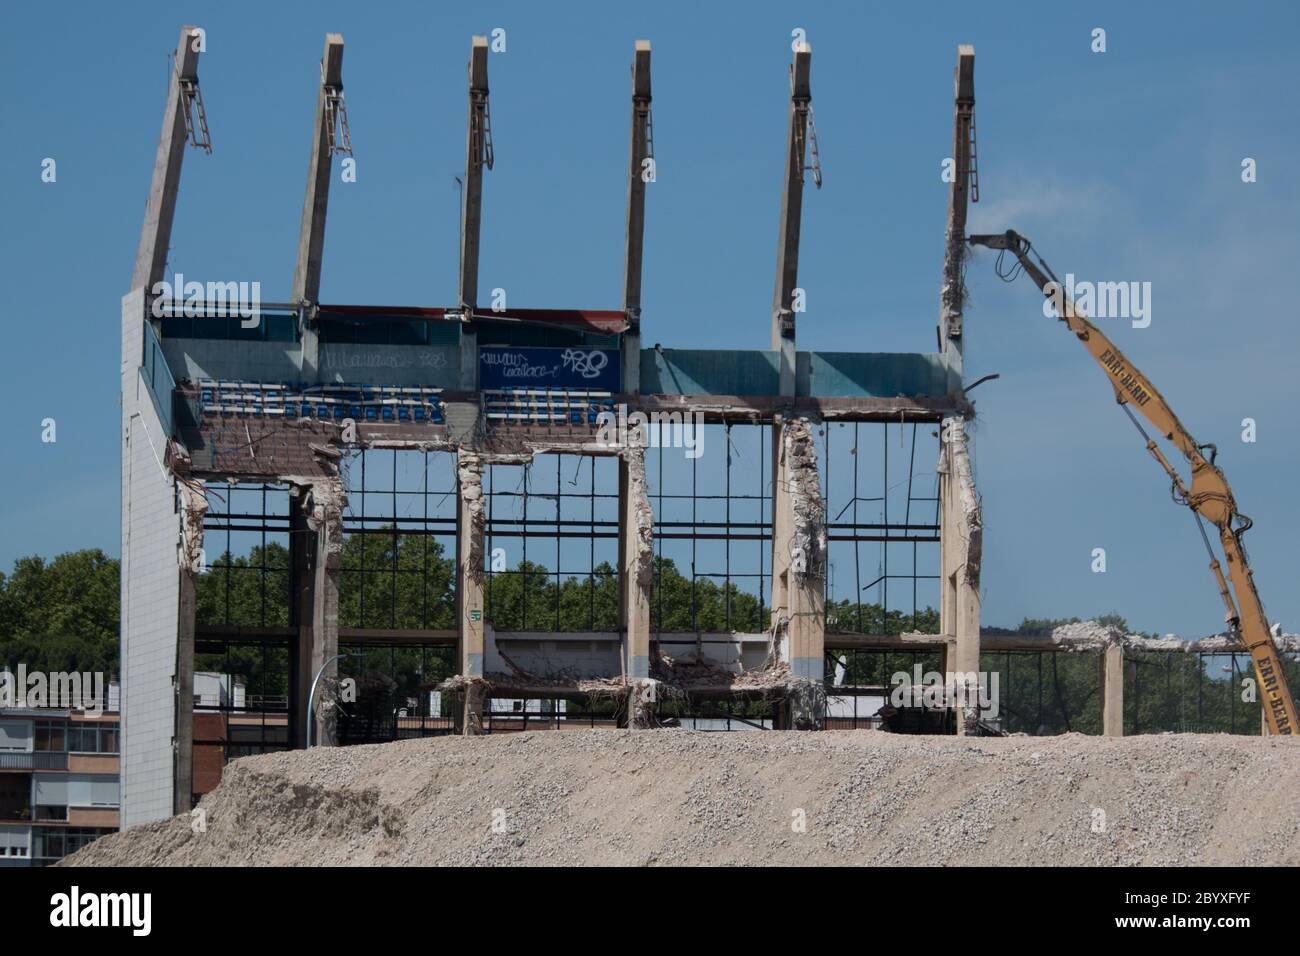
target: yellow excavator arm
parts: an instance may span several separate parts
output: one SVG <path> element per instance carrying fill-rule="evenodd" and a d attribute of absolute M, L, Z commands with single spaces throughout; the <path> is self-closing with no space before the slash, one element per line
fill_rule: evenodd
<path fill-rule="evenodd" d="M 1031 258 L 1032 245 L 1013 230 L 1002 234 L 969 236 L 969 243 L 1013 254 L 1023 270 L 1056 307 L 1061 318 L 1107 374 L 1118 401 L 1147 439 L 1147 448 L 1173 482 L 1175 498 L 1192 509 L 1199 518 L 1206 519 L 1217 528 L 1232 585 L 1231 590 L 1211 547 L 1211 566 L 1225 607 L 1229 631 L 1234 633 L 1251 654 L 1269 733 L 1284 735 L 1297 734 L 1300 720 L 1240 538 L 1252 523 L 1239 512 L 1224 474 L 1215 464 L 1215 446 L 1197 444 L 1152 383 L 1124 355 L 1107 336 L 1083 315 L 1066 295 L 1064 287 L 1040 257 Z M 1180 450 L 1191 466 L 1190 488 L 1131 412 L 1135 407 L 1163 436 Z"/>

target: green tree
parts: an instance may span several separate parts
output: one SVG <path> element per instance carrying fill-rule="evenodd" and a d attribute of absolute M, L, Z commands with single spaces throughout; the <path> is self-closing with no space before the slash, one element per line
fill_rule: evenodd
<path fill-rule="evenodd" d="M 290 556 L 288 550 L 277 542 L 253 547 L 247 555 L 233 557 L 228 550 L 195 578 L 196 604 L 196 623 L 253 627 L 285 627 L 289 625 L 290 579 Z"/>
<path fill-rule="evenodd" d="M 21 662 L 34 671 L 97 671 L 115 675 L 118 670 L 119 562 L 97 549 L 64 553 L 47 562 L 37 555 L 18 559 L 10 576 L 0 575 L 0 664 L 16 665 Z"/>

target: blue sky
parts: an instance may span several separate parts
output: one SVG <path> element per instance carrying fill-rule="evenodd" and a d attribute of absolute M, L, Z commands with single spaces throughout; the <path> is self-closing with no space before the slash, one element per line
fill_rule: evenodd
<path fill-rule="evenodd" d="M 1257 521 L 1247 543 L 1270 616 L 1300 630 L 1296 492 L 1294 264 L 1300 256 L 1300 127 L 1294 46 L 1300 15 L 1293 4 L 1180 5 L 1088 4 L 475 4 L 470 13 L 441 4 L 7 4 L 0 16 L 0 210 L 0 258 L 7 281 L 0 486 L 0 568 L 22 555 L 94 547 L 118 554 L 118 303 L 129 281 L 162 110 L 168 59 L 182 21 L 204 25 L 209 40 L 199 70 L 216 152 L 187 155 L 170 261 L 174 271 L 259 279 L 266 300 L 285 299 L 292 274 L 323 33 L 341 31 L 358 183 L 332 189 L 322 300 L 442 306 L 455 300 L 457 195 L 452 178 L 464 163 L 465 69 L 470 34 L 507 29 L 507 52 L 490 59 L 497 166 L 486 182 L 481 285 L 508 287 L 511 306 L 618 307 L 628 116 L 628 67 L 635 38 L 653 41 L 657 179 L 648 198 L 644 306 L 646 342 L 691 348 L 767 348 L 787 101 L 790 30 L 802 26 L 813 46 L 812 86 L 826 188 L 805 194 L 800 280 L 810 305 L 798 328 L 801 349 L 919 352 L 933 348 L 946 195 L 938 170 L 949 149 L 955 45 L 975 44 L 982 202 L 972 209 L 972 231 L 1022 230 L 1059 273 L 1095 280 L 1151 281 L 1154 321 L 1144 330 L 1113 319 L 1105 328 L 1162 390 L 1198 440 L 1215 442 L 1242 509 Z M 1042 310 L 1030 283 L 1001 284 L 986 252 L 968 267 L 967 378 L 1002 373 L 977 391 L 976 470 L 986 515 L 985 622 L 1117 611 L 1142 630 L 1210 633 L 1223 617 L 1190 514 L 1170 503 L 1166 485 L 1085 352 Z M 1107 548 L 1108 573 L 1090 573 L 1092 548 Z M 58 443 L 40 443 L 44 417 L 58 420 Z M 41 183 L 42 158 L 57 159 L 58 183 Z M 1242 158 L 1257 159 L 1258 182 L 1240 182 Z M 1242 444 L 1240 421 L 1257 419 L 1258 442 Z M 1090 52 L 1092 28 L 1107 30 L 1107 52 Z"/>

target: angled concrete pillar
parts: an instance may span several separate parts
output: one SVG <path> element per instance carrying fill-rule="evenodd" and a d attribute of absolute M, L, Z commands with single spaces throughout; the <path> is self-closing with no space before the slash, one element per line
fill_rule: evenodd
<path fill-rule="evenodd" d="M 492 164 L 488 76 L 488 42 L 486 36 L 473 36 L 468 68 L 469 98 L 466 159 L 461 226 L 459 306 L 465 320 L 461 328 L 460 388 L 469 391 L 476 390 L 478 378 L 477 334 L 472 321 L 477 302 L 483 174 Z"/>
<path fill-rule="evenodd" d="M 650 158 L 650 133 L 651 81 L 650 71 L 651 49 L 649 41 L 636 40 L 632 68 L 632 120 L 625 242 L 624 307 L 629 326 L 622 339 L 622 392 L 639 393 L 640 322 L 646 176 L 645 160 Z"/>
<path fill-rule="evenodd" d="M 799 246 L 806 145 L 811 100 L 810 83 L 811 46 L 806 43 L 799 43 L 794 53 L 791 71 L 792 83 L 786 161 L 778 243 L 775 290 L 772 313 L 771 348 L 778 353 L 780 395 L 795 395 L 795 326 L 794 299 L 797 283 Z"/>
<path fill-rule="evenodd" d="M 824 678 L 825 615 L 824 610 L 826 554 L 825 510 L 821 494 L 812 426 L 806 417 L 783 421 L 779 416 L 773 427 L 774 463 L 773 477 L 772 620 L 773 657 L 789 664 L 792 681 L 804 684 L 794 702 L 794 725 L 802 730 L 820 726 L 824 718 L 824 694 L 820 686 Z"/>
<path fill-rule="evenodd" d="M 956 695 L 956 725 L 959 736 L 973 731 L 978 715 L 978 700 L 980 661 L 980 566 L 982 558 L 982 515 L 973 477 L 963 417 L 955 416 L 944 420 L 941 427 L 941 447 L 938 465 L 940 502 L 941 574 L 940 629 L 953 648 L 947 659 L 946 683 Z"/>
<path fill-rule="evenodd" d="M 173 224 L 187 133 L 185 110 L 186 87 L 197 87 L 198 79 L 199 41 L 193 26 L 185 25 L 181 30 L 169 83 L 161 130 L 130 289 L 144 288 L 146 309 L 152 300 L 151 291 L 155 284 L 163 279 Z"/>
<path fill-rule="evenodd" d="M 303 317 L 303 354 L 304 376 L 314 381 L 318 366 L 318 330 L 314 322 L 313 311 L 319 300 L 331 167 L 331 144 L 335 114 L 331 105 L 342 93 L 343 37 L 336 33 L 327 33 L 320 67 L 321 79 L 316 108 L 306 190 L 300 227 L 300 235 L 290 301 L 299 306 Z"/>
<path fill-rule="evenodd" d="M 1102 716 L 1102 733 L 1106 736 L 1122 737 L 1124 733 L 1124 654 L 1122 645 L 1111 642 L 1100 656 L 1099 670 Z"/>
<path fill-rule="evenodd" d="M 958 382 L 961 374 L 964 295 L 962 275 L 966 249 L 966 227 L 968 202 L 971 197 L 974 180 L 973 132 L 974 128 L 974 46 L 959 45 L 955 78 L 955 95 L 952 158 L 954 165 L 954 177 L 950 185 L 941 289 L 940 338 L 940 351 L 947 355 Z"/>
<path fill-rule="evenodd" d="M 486 516 L 482 485 L 482 462 L 474 453 L 460 450 L 457 462 L 458 485 L 456 602 L 459 639 L 459 673 L 471 681 L 466 690 L 462 720 L 462 732 L 467 735 L 476 735 L 482 732 L 482 678 L 484 674 L 485 640 L 483 578 Z"/>

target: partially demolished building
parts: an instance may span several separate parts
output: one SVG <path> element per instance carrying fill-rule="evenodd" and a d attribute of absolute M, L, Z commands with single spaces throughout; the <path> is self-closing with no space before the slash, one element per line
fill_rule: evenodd
<path fill-rule="evenodd" d="M 379 720 L 437 716 L 466 735 L 482 731 L 500 699 L 606 700 L 612 723 L 652 727 L 671 701 L 763 701 L 765 727 L 824 727 L 828 671 L 840 650 L 913 646 L 869 613 L 902 608 L 938 604 L 938 632 L 910 639 L 938 651 L 943 670 L 980 671 L 980 516 L 964 425 L 971 414 L 962 379 L 961 253 L 973 168 L 973 49 L 960 47 L 939 351 L 899 354 L 798 351 L 800 210 L 808 172 L 821 184 L 810 107 L 810 47 L 794 49 L 770 346 L 728 351 L 643 346 L 642 237 L 652 166 L 650 44 L 638 41 L 633 53 L 623 301 L 616 310 L 483 308 L 477 267 L 485 173 L 493 167 L 486 39 L 471 42 L 459 300 L 443 306 L 330 305 L 318 301 L 333 156 L 349 152 L 340 35 L 326 36 L 294 282 L 284 305 L 261 305 L 256 321 L 217 310 L 205 294 L 197 310 L 160 299 L 185 147 L 208 143 L 197 69 L 202 46 L 191 27 L 181 30 L 131 289 L 122 301 L 123 823 L 128 825 L 188 810 L 228 756 L 340 739 L 340 654 L 364 691 L 392 678 L 348 661 L 414 654 L 422 661 L 419 686 Z M 699 420 L 709 437 L 703 481 L 693 460 L 684 493 L 668 489 L 686 466 L 664 466 L 660 439 Z M 195 707 L 194 673 L 223 670 L 234 654 L 251 681 L 225 708 Z M 689 586 L 681 620 L 658 611 L 672 548 Z M 865 543 L 883 569 L 836 588 L 827 575 L 855 565 Z M 575 608 L 562 587 L 575 553 L 589 558 Z M 707 588 L 722 596 L 720 618 L 700 613 Z M 939 456 L 929 494 L 912 479 Z M 846 592 L 829 637 L 827 599 Z M 529 486 L 546 467 L 556 471 L 553 489 Z M 493 609 L 493 587 L 520 606 Z M 891 514 L 892 489 L 906 484 L 906 498 Z M 202 583 L 222 565 L 221 588 Z M 742 546 L 754 564 L 732 566 Z"/>

